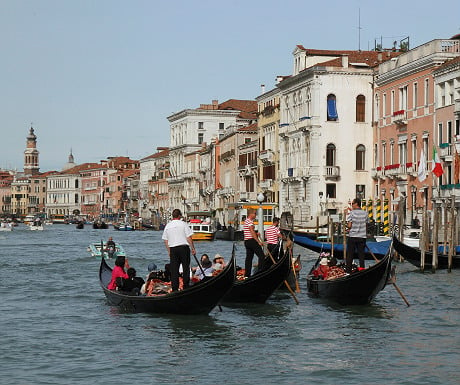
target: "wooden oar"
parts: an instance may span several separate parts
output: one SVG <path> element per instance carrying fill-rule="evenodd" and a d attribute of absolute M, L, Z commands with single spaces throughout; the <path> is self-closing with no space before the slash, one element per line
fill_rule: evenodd
<path fill-rule="evenodd" d="M 407 299 L 397 285 L 395 281 L 395 277 L 394 270 L 392 270 L 392 273 L 390 278 L 388 281 L 393 284 L 398 293 L 405 302 L 408 307 L 410 306 L 410 304 Z M 367 244 L 365 245 L 376 262 L 380 262 L 379 261 L 371 250 Z"/>
<path fill-rule="evenodd" d="M 297 305 L 299 304 L 299 302 L 294 292 L 291 287 L 287 281 L 288 280 L 284 280 L 285 285 L 291 294 Z M 276 262 L 272 255 L 268 249 L 268 246 L 267 248 L 267 252 L 273 264 L 276 264 Z M 289 255 L 288 258 L 290 258 Z"/>

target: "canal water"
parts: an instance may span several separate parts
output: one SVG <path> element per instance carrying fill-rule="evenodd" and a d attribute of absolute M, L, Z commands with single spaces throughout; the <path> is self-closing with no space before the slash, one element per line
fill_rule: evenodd
<path fill-rule="evenodd" d="M 408 308 L 394 288 L 388 285 L 369 306 L 339 306 L 308 297 L 305 276 L 316 258 L 315 254 L 296 246 L 295 254 L 301 254 L 303 266 L 297 306 L 288 292 L 278 292 L 263 305 L 250 305 L 216 308 L 207 316 L 186 316 L 134 314 L 124 313 L 108 305 L 98 282 L 99 261 L 88 253 L 87 247 L 90 243 L 104 241 L 110 236 L 123 245 L 132 265 L 143 277 L 151 261 L 162 267 L 167 259 L 160 232 L 148 231 L 121 232 L 112 230 L 75 229 L 74 225 L 48 225 L 44 231 L 31 231 L 22 224 L 12 232 L 0 232 L 1 283 L 0 288 L 0 352 L 1 384 L 226 384 L 424 384 L 459 384 L 460 354 L 460 271 L 421 274 L 408 263 L 397 264 L 398 285 L 412 305 Z M 228 261 L 233 243 L 226 241 L 197 244 L 197 253 L 222 254 Z M 244 265 L 244 247 L 240 242 L 237 248 L 238 264 Z"/>

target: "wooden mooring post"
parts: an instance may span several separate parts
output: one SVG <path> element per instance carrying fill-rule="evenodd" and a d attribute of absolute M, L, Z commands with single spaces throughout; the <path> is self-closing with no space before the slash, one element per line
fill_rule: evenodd
<path fill-rule="evenodd" d="M 422 225 L 421 238 L 419 241 L 419 243 L 421 251 L 420 270 L 424 272 L 425 263 L 425 259 L 427 244 L 428 225 L 427 216 L 427 212 L 426 207 L 423 208 L 422 219 Z"/>
<path fill-rule="evenodd" d="M 440 214 L 439 216 L 440 207 L 436 206 L 436 202 L 433 202 L 433 222 L 432 245 L 432 270 L 433 274 L 437 269 L 438 255 L 439 233 L 439 228 Z"/>

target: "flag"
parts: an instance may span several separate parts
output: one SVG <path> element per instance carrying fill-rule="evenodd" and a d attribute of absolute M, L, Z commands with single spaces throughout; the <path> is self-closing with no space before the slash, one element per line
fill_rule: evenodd
<path fill-rule="evenodd" d="M 435 146 L 433 146 L 433 155 L 432 168 L 432 172 L 439 178 L 443 173 L 442 165 L 437 151 Z"/>
<path fill-rule="evenodd" d="M 420 158 L 418 166 L 418 171 L 417 175 L 420 182 L 423 182 L 426 178 L 426 160 L 423 148 L 422 148 L 420 156 Z"/>

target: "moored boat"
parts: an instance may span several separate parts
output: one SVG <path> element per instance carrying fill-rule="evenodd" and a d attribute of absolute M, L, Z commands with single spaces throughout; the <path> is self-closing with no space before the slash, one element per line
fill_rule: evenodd
<path fill-rule="evenodd" d="M 212 222 L 212 213 L 205 211 L 198 211 L 194 212 L 187 212 L 188 224 L 193 232 L 192 239 L 195 241 L 214 241 L 216 233 L 216 229 Z"/>
<path fill-rule="evenodd" d="M 228 264 L 221 273 L 209 279 L 202 281 L 183 290 L 160 295 L 151 296 L 139 295 L 130 295 L 124 294 L 115 290 L 108 290 L 107 287 L 111 279 L 112 269 L 107 265 L 106 261 L 102 258 L 99 272 L 100 284 L 108 301 L 111 305 L 115 305 L 126 311 L 149 313 L 193 314 L 208 314 L 212 309 L 218 305 L 222 298 L 231 288 L 235 279 L 235 258 L 233 255 Z"/>
<path fill-rule="evenodd" d="M 13 225 L 11 223 L 7 222 L 1 222 L 0 227 L 0 231 L 12 231 L 13 229 Z"/>
<path fill-rule="evenodd" d="M 242 303 L 246 302 L 261 303 L 265 303 L 275 290 L 282 285 L 289 275 L 292 263 L 291 260 L 290 253 L 285 253 L 281 259 L 267 269 L 250 276 L 249 278 L 242 280 L 236 280 L 232 288 L 225 296 L 222 301 L 224 303 Z"/>
<path fill-rule="evenodd" d="M 412 247 L 407 245 L 399 240 L 395 235 L 393 238 L 393 246 L 396 252 L 401 255 L 404 259 L 412 264 L 417 267 L 421 267 L 421 250 Z M 441 269 L 448 268 L 448 254 L 440 252 L 438 255 L 438 263 L 437 267 Z M 426 251 L 425 254 L 425 261 L 424 259 L 425 268 L 429 268 L 432 266 L 433 254 L 431 251 Z M 460 255 L 454 254 L 452 257 L 452 268 L 460 268 Z"/>
<path fill-rule="evenodd" d="M 294 233 L 294 241 L 295 243 L 308 249 L 319 253 L 322 252 L 327 252 L 331 253 L 332 247 L 330 242 L 314 240 L 309 236 L 297 233 Z M 377 258 L 383 258 L 386 254 L 390 247 L 391 243 L 391 239 L 379 242 L 367 241 L 366 244 L 367 246 Z M 338 243 L 333 245 L 333 255 L 339 259 L 343 259 L 344 249 L 343 243 Z M 366 259 L 371 260 L 373 259 L 372 255 L 366 247 L 365 254 L 366 252 Z"/>
<path fill-rule="evenodd" d="M 366 268 L 341 277 L 330 279 L 321 279 L 313 274 L 313 267 L 307 278 L 307 287 L 309 295 L 330 300 L 338 303 L 342 305 L 361 305 L 370 303 L 381 290 L 385 287 L 391 272 L 391 246 L 384 257 L 374 264 Z M 316 262 L 315 268 L 319 261 Z"/>
<path fill-rule="evenodd" d="M 126 222 L 126 223 L 117 224 L 113 224 L 114 229 L 120 231 L 133 231 L 135 230 L 133 226 Z"/>

